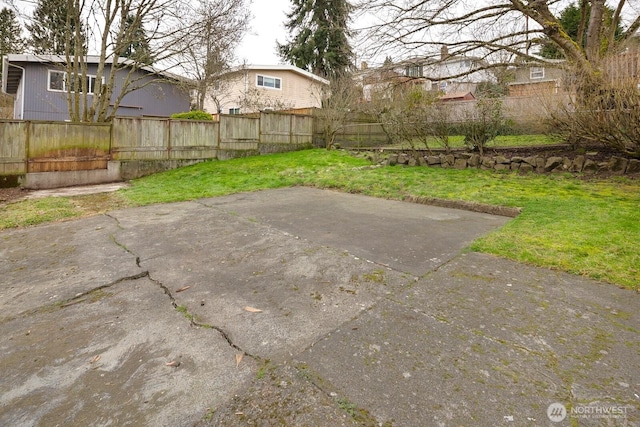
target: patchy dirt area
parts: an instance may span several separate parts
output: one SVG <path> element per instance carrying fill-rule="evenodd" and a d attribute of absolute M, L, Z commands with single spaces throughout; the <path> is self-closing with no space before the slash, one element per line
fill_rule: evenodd
<path fill-rule="evenodd" d="M 31 191 L 21 188 L 0 188 L 0 204 L 11 202 L 26 197 Z"/>

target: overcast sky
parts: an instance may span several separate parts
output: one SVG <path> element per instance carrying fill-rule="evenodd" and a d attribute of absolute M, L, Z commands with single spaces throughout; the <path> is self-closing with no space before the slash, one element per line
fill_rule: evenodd
<path fill-rule="evenodd" d="M 276 53 L 276 40 L 282 43 L 285 42 L 288 34 L 284 27 L 284 23 L 286 19 L 286 14 L 291 8 L 291 0 L 253 0 L 251 7 L 253 18 L 251 22 L 251 27 L 249 32 L 244 38 L 236 53 L 238 62 L 245 60 L 248 64 L 271 65 L 275 65 L 281 63 L 280 59 Z"/>

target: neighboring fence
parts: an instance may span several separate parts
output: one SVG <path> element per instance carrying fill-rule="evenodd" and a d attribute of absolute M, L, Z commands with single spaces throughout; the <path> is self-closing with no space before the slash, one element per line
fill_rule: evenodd
<path fill-rule="evenodd" d="M 87 124 L 58 122 L 0 121 L 0 176 L 17 175 L 38 172 L 84 171 L 106 169 L 110 160 L 125 162 L 182 161 L 214 159 L 222 159 L 297 149 L 312 146 L 313 120 L 311 116 L 271 113 L 262 113 L 259 118 L 235 116 L 221 116 L 219 122 L 141 118 L 115 118 L 111 124 Z"/>
<path fill-rule="evenodd" d="M 570 102 L 569 96 L 564 93 L 559 94 L 539 94 L 535 96 L 509 97 L 502 98 L 502 113 L 507 122 L 505 130 L 517 134 L 530 134 L 545 133 L 549 131 L 549 120 L 552 112 L 560 107 L 566 107 Z M 389 144 L 389 137 L 380 123 L 367 123 L 357 118 L 347 117 L 345 123 L 337 123 L 341 120 L 336 120 L 335 126 L 339 127 L 336 133 L 334 143 L 344 147 L 351 147 L 356 148 L 384 146 Z M 476 106 L 477 101 L 450 101 L 444 104 L 449 112 L 449 122 L 452 126 L 452 133 L 457 132 L 456 123 L 463 122 Z M 314 128 L 314 143 L 317 147 L 326 145 L 324 134 L 324 118 L 321 114 L 316 117 Z M 375 121 L 376 117 L 368 117 L 370 121 Z"/>

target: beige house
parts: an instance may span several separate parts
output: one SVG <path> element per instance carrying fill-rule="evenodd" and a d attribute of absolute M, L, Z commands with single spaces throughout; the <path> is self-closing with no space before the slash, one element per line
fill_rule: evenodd
<path fill-rule="evenodd" d="M 509 84 L 508 88 L 510 97 L 525 97 L 547 95 L 555 95 L 563 92 L 563 87 L 562 82 L 565 75 L 564 60 L 554 60 L 546 59 L 535 62 L 526 62 L 517 64 L 514 74 L 514 81 Z"/>
<path fill-rule="evenodd" d="M 367 102 L 371 101 L 373 93 L 379 93 L 401 85 L 414 85 L 421 86 L 424 90 L 441 94 L 444 100 L 458 99 L 467 100 L 473 99 L 479 83 L 495 82 L 496 78 L 492 71 L 486 69 L 488 65 L 482 58 L 463 55 L 449 55 L 447 48 L 443 47 L 438 58 L 417 57 L 400 61 L 394 64 L 387 64 L 380 68 L 369 69 L 364 62 L 361 71 L 356 74 L 356 79 L 360 81 L 363 89 L 363 100 Z"/>
<path fill-rule="evenodd" d="M 329 81 L 292 65 L 245 65 L 236 68 L 222 76 L 205 100 L 205 110 L 211 113 L 234 114 L 243 114 L 269 110 L 285 110 L 306 108 L 321 107 L 321 93 L 329 86 Z"/>

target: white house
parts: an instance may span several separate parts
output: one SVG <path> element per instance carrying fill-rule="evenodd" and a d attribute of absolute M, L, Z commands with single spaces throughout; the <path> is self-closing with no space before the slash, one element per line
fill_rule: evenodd
<path fill-rule="evenodd" d="M 404 60 L 389 66 L 376 69 L 364 69 L 359 72 L 359 78 L 362 82 L 364 98 L 367 101 L 371 100 L 372 91 L 378 91 L 389 85 L 398 83 L 420 85 L 426 90 L 437 92 L 443 95 L 475 93 L 479 83 L 496 81 L 494 74 L 487 68 L 487 64 L 482 58 L 466 56 L 449 56 L 446 49 L 442 49 L 440 58 L 432 59 L 418 57 Z"/>

